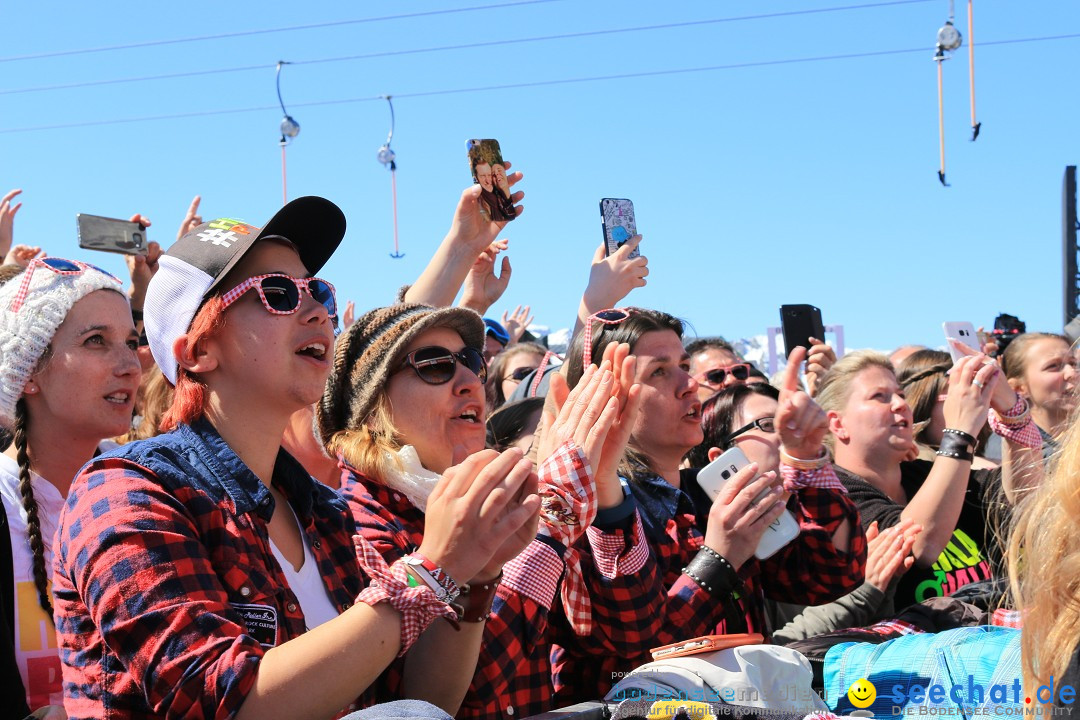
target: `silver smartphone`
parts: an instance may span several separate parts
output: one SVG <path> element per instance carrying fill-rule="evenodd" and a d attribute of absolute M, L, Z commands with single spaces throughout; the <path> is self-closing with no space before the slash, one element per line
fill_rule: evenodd
<path fill-rule="evenodd" d="M 133 255 L 145 255 L 147 251 L 146 229 L 137 223 L 123 220 L 79 213 L 77 217 L 79 247 L 84 249 Z"/>

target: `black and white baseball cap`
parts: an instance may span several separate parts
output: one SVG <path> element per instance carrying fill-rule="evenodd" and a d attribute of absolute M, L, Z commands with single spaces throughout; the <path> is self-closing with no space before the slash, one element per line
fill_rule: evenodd
<path fill-rule="evenodd" d="M 173 353 L 173 345 L 176 339 L 187 332 L 201 304 L 214 292 L 220 282 L 258 240 L 270 237 L 286 239 L 295 246 L 306 269 L 312 274 L 320 270 L 339 245 L 346 231 L 346 220 L 340 208 L 326 198 L 307 196 L 295 199 L 280 209 L 261 229 L 235 218 L 222 218 L 201 224 L 178 240 L 159 260 L 159 267 L 148 286 L 143 310 L 146 335 L 153 357 L 171 384 L 176 384 L 178 365 Z"/>

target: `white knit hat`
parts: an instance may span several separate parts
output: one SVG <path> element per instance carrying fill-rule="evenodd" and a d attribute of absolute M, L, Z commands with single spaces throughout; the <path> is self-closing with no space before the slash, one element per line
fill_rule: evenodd
<path fill-rule="evenodd" d="M 9 430 L 13 428 L 16 404 L 57 330 L 75 303 L 92 292 L 103 289 L 111 289 L 126 297 L 120 280 L 92 266 L 56 258 L 45 258 L 48 262 L 67 267 L 78 265 L 80 271 L 72 274 L 59 274 L 36 259 L 27 270 L 0 286 L 0 426 Z"/>

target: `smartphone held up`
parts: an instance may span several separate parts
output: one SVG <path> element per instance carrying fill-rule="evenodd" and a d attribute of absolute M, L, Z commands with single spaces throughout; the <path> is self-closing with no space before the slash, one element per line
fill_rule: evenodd
<path fill-rule="evenodd" d="M 600 209 L 606 254 L 610 257 L 631 238 L 638 234 L 633 202 L 627 199 L 609 198 L 603 198 L 600 202 Z M 627 259 L 635 258 L 640 255 L 639 248 L 634 248 Z"/>
<path fill-rule="evenodd" d="M 466 142 L 468 160 L 473 181 L 481 186 L 480 203 L 492 221 L 506 222 L 515 219 L 517 213 L 512 198 L 512 193 L 506 173 L 506 169 L 498 140 L 493 139 L 471 139 Z"/>
<path fill-rule="evenodd" d="M 144 227 L 134 222 L 86 214 L 77 214 L 77 222 L 79 247 L 84 249 L 133 255 L 147 255 L 147 241 Z"/>

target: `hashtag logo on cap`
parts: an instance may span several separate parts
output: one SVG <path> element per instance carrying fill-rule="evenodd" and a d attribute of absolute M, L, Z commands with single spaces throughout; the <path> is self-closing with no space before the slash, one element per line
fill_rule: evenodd
<path fill-rule="evenodd" d="M 238 239 L 236 233 L 232 231 L 226 231 L 218 229 L 207 229 L 198 234 L 198 239 L 203 242 L 210 242 L 215 245 L 228 248 Z"/>

